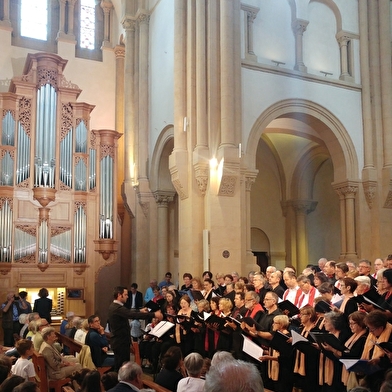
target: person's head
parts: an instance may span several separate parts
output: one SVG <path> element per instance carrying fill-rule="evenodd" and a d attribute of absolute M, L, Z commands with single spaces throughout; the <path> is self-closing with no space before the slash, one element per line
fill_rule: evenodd
<path fill-rule="evenodd" d="M 52 327 L 45 327 L 41 332 L 42 336 L 44 341 L 51 345 L 53 345 L 56 340 L 57 342 L 57 337 L 55 331 L 56 330 Z"/>
<path fill-rule="evenodd" d="M 388 320 L 386 313 L 380 310 L 376 310 L 372 311 L 366 315 L 364 321 L 370 333 L 371 333 L 376 337 L 378 338 L 386 327 Z"/>
<path fill-rule="evenodd" d="M 326 262 L 324 268 L 323 267 L 323 272 L 328 276 L 333 276 L 335 274 L 335 270 L 336 262 L 332 260 Z"/>
<path fill-rule="evenodd" d="M 219 304 L 218 306 L 220 311 L 221 311 L 226 314 L 230 312 L 233 306 L 232 301 L 228 298 L 220 298 L 219 300 Z"/>
<path fill-rule="evenodd" d="M 255 305 L 259 303 L 260 299 L 260 298 L 256 292 L 254 291 L 250 291 L 245 293 L 245 307 L 248 309 L 253 309 Z"/>
<path fill-rule="evenodd" d="M 172 277 L 172 276 L 171 272 L 167 272 L 165 275 L 165 280 L 168 284 L 169 283 Z"/>
<path fill-rule="evenodd" d="M 25 381 L 15 387 L 12 392 L 41 392 L 37 383 L 33 381 Z"/>
<path fill-rule="evenodd" d="M 226 294 L 228 294 L 234 290 L 235 289 L 235 285 L 234 283 L 230 283 L 226 285 Z"/>
<path fill-rule="evenodd" d="M 265 280 L 264 276 L 260 273 L 256 273 L 253 278 L 253 284 L 255 288 L 255 289 L 259 290 L 263 288 L 265 284 Z"/>
<path fill-rule="evenodd" d="M 363 276 L 359 276 L 354 279 L 357 283 L 357 286 L 356 293 L 359 295 L 363 294 L 369 290 L 371 286 L 371 281 L 369 277 L 367 276 L 361 275 Z"/>
<path fill-rule="evenodd" d="M 162 364 L 165 369 L 169 370 L 173 370 L 177 369 L 180 365 L 182 360 L 182 356 L 181 349 L 177 346 L 171 346 L 166 352 L 163 356 L 162 360 Z"/>
<path fill-rule="evenodd" d="M 329 332 L 341 331 L 344 329 L 345 325 L 345 316 L 339 312 L 336 312 L 332 311 L 324 314 L 325 323 L 324 321 L 325 329 Z"/>
<path fill-rule="evenodd" d="M 317 317 L 315 310 L 312 306 L 306 305 L 300 309 L 300 319 L 301 323 L 305 325 L 305 324 L 310 322 L 312 323 L 316 321 Z"/>
<path fill-rule="evenodd" d="M 287 315 L 278 315 L 273 318 L 273 330 L 276 331 L 280 331 L 287 330 L 288 327 L 290 323 L 290 321 Z"/>
<path fill-rule="evenodd" d="M 285 273 L 284 271 L 283 278 L 284 282 L 289 289 L 294 289 L 297 285 L 297 279 L 295 273 L 291 271 L 286 271 Z"/>
<path fill-rule="evenodd" d="M 377 258 L 376 260 L 375 258 L 374 264 L 374 268 L 375 272 L 376 272 L 382 268 L 384 268 L 384 264 L 382 259 L 381 258 Z"/>
<path fill-rule="evenodd" d="M 188 309 L 190 307 L 191 301 L 190 297 L 186 294 L 184 294 L 181 298 L 179 302 L 180 307 L 183 309 Z"/>
<path fill-rule="evenodd" d="M 3 381 L 0 387 L 0 392 L 13 392 L 14 388 L 25 381 L 25 378 L 17 375 L 12 375 L 12 376 L 8 378 Z"/>
<path fill-rule="evenodd" d="M 166 294 L 166 299 L 168 303 L 171 303 L 175 301 L 176 296 L 174 292 L 172 291 L 168 291 Z"/>
<path fill-rule="evenodd" d="M 380 388 L 380 392 L 391 392 L 392 390 L 392 380 L 390 379 L 386 379 L 382 384 Z M 349 391 L 351 392 L 353 390 Z"/>
<path fill-rule="evenodd" d="M 269 310 L 275 308 L 278 302 L 279 298 L 277 294 L 274 292 L 270 291 L 266 293 L 263 301 L 264 305 L 265 308 Z"/>
<path fill-rule="evenodd" d="M 333 296 L 333 286 L 328 282 L 326 282 L 318 286 L 318 290 L 325 301 L 330 302 Z"/>
<path fill-rule="evenodd" d="M 81 386 L 81 392 L 97 392 L 101 391 L 102 387 L 101 386 L 101 377 L 99 371 L 95 370 L 91 370 L 93 371 L 88 372 L 83 379 Z"/>
<path fill-rule="evenodd" d="M 239 293 L 237 293 L 235 294 L 234 303 L 237 308 L 241 308 L 245 303 L 245 293 L 243 292 Z"/>
<path fill-rule="evenodd" d="M 15 347 L 20 355 L 23 356 L 27 356 L 25 355 L 31 356 L 34 349 L 32 340 L 25 339 L 21 339 L 16 342 Z"/>
<path fill-rule="evenodd" d="M 366 328 L 365 322 L 364 322 L 366 315 L 367 314 L 361 311 L 356 311 L 352 313 L 351 313 L 348 318 L 349 322 L 349 326 L 351 330 L 352 333 L 358 333 Z"/>
<path fill-rule="evenodd" d="M 320 258 L 318 261 L 318 265 L 321 271 L 323 271 L 324 267 L 328 260 L 325 258 Z"/>
<path fill-rule="evenodd" d="M 210 305 L 211 311 L 215 311 L 219 309 L 219 299 L 221 298 L 217 297 L 212 297 L 210 300 Z"/>
<path fill-rule="evenodd" d="M 383 285 L 386 290 L 390 290 L 392 287 L 392 269 L 385 269 L 383 273 Z"/>
<path fill-rule="evenodd" d="M 211 271 L 204 271 L 202 274 L 202 278 L 203 280 L 207 279 L 211 279 L 212 281 L 213 275 Z"/>
<path fill-rule="evenodd" d="M 260 392 L 264 391 L 263 381 L 262 380 L 259 372 L 255 365 L 248 362 L 240 361 L 230 361 L 228 362 L 224 362 L 218 365 L 212 365 L 209 371 L 206 375 L 206 379 L 204 389 L 205 392 Z"/>
<path fill-rule="evenodd" d="M 236 293 L 239 292 L 243 292 L 244 288 L 244 283 L 243 283 L 239 281 L 234 284 L 234 289 Z"/>
<path fill-rule="evenodd" d="M 107 391 L 111 389 L 117 385 L 118 383 L 118 376 L 117 372 L 111 371 L 103 374 L 102 374 L 101 378 L 101 382 L 103 386 L 105 391 Z"/>
<path fill-rule="evenodd" d="M 12 366 L 12 359 L 9 357 L 3 354 L 0 354 L 0 384 L 10 375 Z"/>
<path fill-rule="evenodd" d="M 95 314 L 88 317 L 88 322 L 89 328 L 97 330 L 99 330 L 101 326 L 100 321 L 100 317 Z"/>
<path fill-rule="evenodd" d="M 149 283 L 150 288 L 153 288 L 157 286 L 157 280 L 155 279 L 151 279 Z"/>
<path fill-rule="evenodd" d="M 130 291 L 133 295 L 134 294 L 136 293 L 138 288 L 138 284 L 136 283 L 132 283 L 130 287 Z"/>
<path fill-rule="evenodd" d="M 125 304 L 128 298 L 128 291 L 126 287 L 122 286 L 116 286 L 114 289 L 113 294 L 113 298 L 118 301 Z"/>
<path fill-rule="evenodd" d="M 342 294 L 353 294 L 357 288 L 357 283 L 354 279 L 347 277 L 342 279 L 341 278 L 341 282 L 340 289 Z"/>
<path fill-rule="evenodd" d="M 234 283 L 238 282 L 239 278 L 239 273 L 235 271 L 231 272 L 231 274 L 233 278 L 233 283 Z"/>
<path fill-rule="evenodd" d="M 203 357 L 198 353 L 195 352 L 190 354 L 185 357 L 184 361 L 184 365 L 187 372 L 190 377 L 192 377 L 199 378 L 203 367 L 204 363 Z"/>
<path fill-rule="evenodd" d="M 358 266 L 359 274 L 361 276 L 366 276 L 370 274 L 371 268 L 371 263 L 370 261 L 366 259 L 361 259 Z"/>
<path fill-rule="evenodd" d="M 357 272 L 357 266 L 355 262 L 351 261 L 346 261 L 346 265 L 348 266 L 349 272 Z"/>
<path fill-rule="evenodd" d="M 278 273 L 276 272 L 274 272 L 269 275 L 268 281 L 271 286 L 274 287 L 278 285 L 279 285 L 280 281 L 280 277 Z"/>
<path fill-rule="evenodd" d="M 233 281 L 233 276 L 230 274 L 226 274 L 224 277 L 224 281 L 226 285 L 232 283 Z"/>
<path fill-rule="evenodd" d="M 390 254 L 386 257 L 384 265 L 386 268 L 391 269 L 392 267 L 392 254 Z"/>
<path fill-rule="evenodd" d="M 197 306 L 199 313 L 206 312 L 210 312 L 210 305 L 209 301 L 205 299 L 202 299 L 197 302 Z"/>
<path fill-rule="evenodd" d="M 28 293 L 25 291 L 20 291 L 19 293 L 19 297 L 23 300 L 25 300 L 27 297 Z"/>
<path fill-rule="evenodd" d="M 210 279 L 208 278 L 204 280 L 203 284 L 204 290 L 209 291 L 213 288 L 214 284 L 214 282 Z"/>
<path fill-rule="evenodd" d="M 338 280 L 345 278 L 349 270 L 347 264 L 344 262 L 339 262 L 341 263 L 337 263 L 335 267 L 335 275 Z"/>
<path fill-rule="evenodd" d="M 39 291 L 38 296 L 41 298 L 45 298 L 49 296 L 49 293 L 47 289 L 45 288 L 41 288 Z"/>
<path fill-rule="evenodd" d="M 197 290 L 202 290 L 203 288 L 202 284 L 200 279 L 196 277 L 194 277 L 191 281 L 192 285 L 192 289 Z"/>
<path fill-rule="evenodd" d="M 249 283 L 249 279 L 247 277 L 243 276 L 239 277 L 238 283 L 239 282 L 240 282 L 244 284 L 245 284 Z"/>
<path fill-rule="evenodd" d="M 316 272 L 314 276 L 314 286 L 318 288 L 321 284 L 327 282 L 328 280 L 327 276 L 322 272 Z"/>
<path fill-rule="evenodd" d="M 118 375 L 118 380 L 121 381 L 129 383 L 135 386 L 140 389 L 143 387 L 142 376 L 143 372 L 141 366 L 134 362 L 127 362 L 123 364 L 119 370 Z"/>
<path fill-rule="evenodd" d="M 267 281 L 269 279 L 270 275 L 274 272 L 276 272 L 276 267 L 274 266 L 268 266 L 266 269 L 266 273 L 265 273 Z"/>
<path fill-rule="evenodd" d="M 235 360 L 235 359 L 231 353 L 226 351 L 218 351 L 214 353 L 214 354 L 211 361 L 211 366 L 217 366 L 223 363 L 236 361 Z"/>
<path fill-rule="evenodd" d="M 224 277 L 226 275 L 220 272 L 215 275 L 215 278 L 218 285 L 223 285 L 225 284 Z"/>
<path fill-rule="evenodd" d="M 76 371 L 73 372 L 70 376 L 71 379 L 73 384 L 77 384 L 78 387 L 74 388 L 77 390 L 80 390 L 80 386 L 82 385 L 83 380 L 87 373 L 88 373 L 92 370 L 88 368 L 81 368 L 80 370 Z"/>
<path fill-rule="evenodd" d="M 155 297 L 157 297 L 161 295 L 160 290 L 160 289 L 158 286 L 153 288 L 153 293 Z"/>
<path fill-rule="evenodd" d="M 253 284 L 253 280 L 254 274 L 257 272 L 253 271 L 250 271 L 248 274 L 248 279 L 250 284 Z"/>
<path fill-rule="evenodd" d="M 304 275 L 300 275 L 297 279 L 298 285 L 302 291 L 306 294 L 308 294 L 312 286 L 311 283 L 310 279 L 308 277 Z"/>
<path fill-rule="evenodd" d="M 191 285 L 191 281 L 193 277 L 192 276 L 190 273 L 184 273 L 183 275 L 183 279 L 184 283 L 186 286 L 190 286 Z"/>

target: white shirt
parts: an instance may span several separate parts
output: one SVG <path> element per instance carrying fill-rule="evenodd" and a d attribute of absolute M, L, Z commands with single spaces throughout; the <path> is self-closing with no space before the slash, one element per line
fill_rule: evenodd
<path fill-rule="evenodd" d="M 198 378 L 191 377 L 187 377 L 180 380 L 177 387 L 177 392 L 203 392 L 205 380 Z"/>
<path fill-rule="evenodd" d="M 14 365 L 13 365 L 11 370 L 12 374 L 20 376 L 24 378 L 28 381 L 29 377 L 35 377 L 35 371 L 33 363 L 29 360 L 27 359 L 19 358 Z"/>

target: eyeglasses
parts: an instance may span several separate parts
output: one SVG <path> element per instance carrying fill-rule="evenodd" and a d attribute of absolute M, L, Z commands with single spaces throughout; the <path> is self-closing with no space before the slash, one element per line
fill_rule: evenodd
<path fill-rule="evenodd" d="M 349 325 L 352 326 L 350 325 L 355 325 L 358 324 L 354 321 L 349 321 Z"/>
<path fill-rule="evenodd" d="M 255 299 L 251 298 L 246 299 L 245 297 L 245 302 L 254 301 L 254 300 Z"/>
<path fill-rule="evenodd" d="M 275 300 L 273 298 L 264 298 L 265 301 Z"/>
<path fill-rule="evenodd" d="M 369 332 L 373 333 L 375 331 L 381 328 L 382 327 L 372 327 L 368 326 L 368 328 Z"/>

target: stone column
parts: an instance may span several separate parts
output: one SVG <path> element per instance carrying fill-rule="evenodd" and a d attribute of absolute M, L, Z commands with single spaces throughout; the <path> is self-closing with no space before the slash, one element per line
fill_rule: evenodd
<path fill-rule="evenodd" d="M 138 117 L 139 121 L 138 132 L 138 144 L 137 148 L 139 157 L 137 164 L 138 167 L 139 179 L 147 180 L 148 147 L 148 135 L 149 131 L 148 126 L 148 109 L 149 105 L 148 96 L 149 86 L 148 63 L 149 59 L 148 57 L 149 49 L 148 45 L 149 39 L 149 15 L 145 13 L 138 14 L 139 36 L 139 76 L 138 103 L 139 101 L 138 110 Z"/>
<path fill-rule="evenodd" d="M 245 13 L 245 37 L 246 41 L 245 46 L 245 57 L 250 60 L 257 61 L 257 57 L 254 52 L 253 47 L 253 23 L 259 11 L 259 8 L 250 6 L 242 3 L 241 8 Z"/>
<path fill-rule="evenodd" d="M 294 69 L 303 72 L 307 72 L 307 68 L 303 61 L 303 34 L 306 30 L 307 26 L 309 22 L 305 20 L 300 19 L 296 19 L 292 26 L 295 38 L 295 59 L 296 63 L 295 64 Z"/>
<path fill-rule="evenodd" d="M 233 55 L 234 57 L 234 48 L 235 44 L 234 35 L 233 19 L 234 15 L 234 1 L 221 1 L 220 6 L 221 20 L 220 31 L 221 47 L 220 45 L 221 65 L 221 146 L 235 146 L 235 131 L 234 127 L 235 123 L 235 77 Z"/>
<path fill-rule="evenodd" d="M 164 276 L 166 272 L 170 270 L 170 266 L 169 259 L 170 261 L 169 248 L 169 223 L 168 204 L 173 201 L 174 194 L 171 192 L 158 191 L 154 193 L 154 196 L 158 206 L 157 216 L 158 222 L 157 244 L 158 254 L 158 276 Z"/>
<path fill-rule="evenodd" d="M 124 81 L 124 90 L 125 94 L 124 105 L 127 109 L 124 116 L 124 144 L 125 166 L 125 183 L 129 183 L 136 184 L 137 180 L 135 176 L 134 145 L 135 105 L 133 97 L 134 95 L 134 68 L 135 34 L 136 21 L 132 17 L 127 17 L 121 22 L 125 31 L 125 59 L 124 64 L 125 68 Z"/>
<path fill-rule="evenodd" d="M 65 9 L 67 0 L 58 0 L 59 2 L 59 30 L 57 34 L 57 39 L 62 38 L 63 38 L 66 36 L 65 29 Z"/>
<path fill-rule="evenodd" d="M 10 15 L 10 8 L 9 1 L 11 0 L 4 0 L 3 3 L 3 18 L 0 22 L 0 25 L 3 26 L 11 26 Z"/>
<path fill-rule="evenodd" d="M 348 50 L 348 45 L 351 39 L 348 35 L 348 34 L 343 31 L 340 31 L 336 36 L 337 40 L 339 44 L 340 52 L 340 59 L 341 71 L 339 79 L 342 80 L 350 81 L 354 81 L 354 80 L 350 73 L 349 64 L 349 59 L 351 55 Z"/>
<path fill-rule="evenodd" d="M 245 205 L 246 209 L 245 216 L 245 220 L 246 224 L 245 225 L 246 229 L 245 239 L 246 259 L 246 263 L 249 270 L 254 269 L 255 260 L 255 256 L 253 255 L 251 243 L 251 187 L 255 182 L 258 172 L 254 171 L 255 172 L 249 172 L 245 173 Z"/>
<path fill-rule="evenodd" d="M 70 39 L 75 40 L 74 27 L 74 12 L 75 4 L 77 0 L 68 0 L 68 22 L 67 37 Z"/>
<path fill-rule="evenodd" d="M 355 207 L 355 199 L 358 189 L 358 185 L 356 182 L 348 181 L 347 182 L 338 184 L 332 184 L 335 190 L 339 196 L 341 209 L 340 214 L 341 218 L 342 242 L 341 246 L 342 250 L 341 254 L 341 258 L 357 259 L 356 244 L 356 230 Z M 345 233 L 343 236 L 343 230 Z"/>
<path fill-rule="evenodd" d="M 100 4 L 101 8 L 103 9 L 104 15 L 104 39 L 102 43 L 102 48 L 111 48 L 110 37 L 110 23 L 109 25 L 110 19 L 110 14 L 113 7 L 113 5 L 111 1 L 106 0 L 102 0 Z"/>
<path fill-rule="evenodd" d="M 309 213 L 314 211 L 317 205 L 317 202 L 309 200 L 292 200 L 291 205 L 295 212 L 296 226 L 296 249 L 297 267 L 300 271 L 304 269 L 308 263 L 308 243 L 306 225 L 306 217 Z"/>

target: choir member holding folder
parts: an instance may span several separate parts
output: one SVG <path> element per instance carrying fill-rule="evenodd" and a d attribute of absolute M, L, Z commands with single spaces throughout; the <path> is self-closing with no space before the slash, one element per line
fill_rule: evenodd
<path fill-rule="evenodd" d="M 190 305 L 191 301 L 189 296 L 185 294 L 181 298 L 179 303 L 180 309 L 177 314 L 176 320 L 175 337 L 176 343 L 180 345 L 182 353 L 184 357 L 192 352 L 194 347 L 194 333 L 192 328 L 196 327 L 195 326 L 193 321 L 197 314 L 197 313 L 193 311 Z"/>
<path fill-rule="evenodd" d="M 274 391 L 287 392 L 291 392 L 293 387 L 293 382 L 292 378 L 293 374 L 292 370 L 293 366 L 293 348 L 289 341 L 291 336 L 288 330 L 289 323 L 289 318 L 285 315 L 276 315 L 273 320 L 273 336 L 271 341 L 269 350 L 262 357 L 258 358 L 263 361 L 268 361 L 268 376 L 272 383 L 272 388 Z"/>

